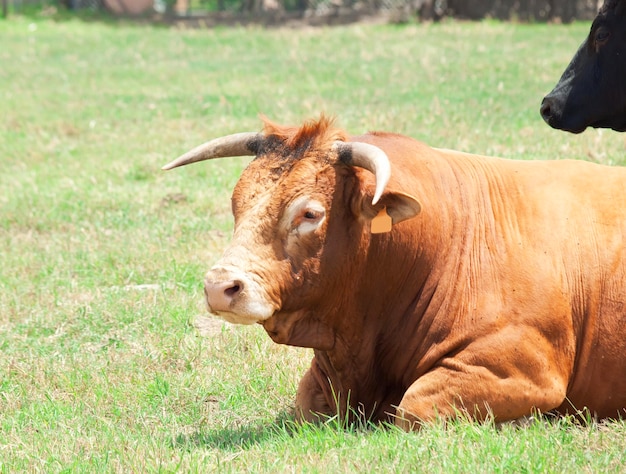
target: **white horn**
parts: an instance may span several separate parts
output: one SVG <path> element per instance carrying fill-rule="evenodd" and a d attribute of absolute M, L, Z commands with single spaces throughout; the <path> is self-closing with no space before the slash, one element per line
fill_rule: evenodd
<path fill-rule="evenodd" d="M 214 139 L 195 148 L 162 167 L 163 170 L 169 170 L 181 166 L 197 162 L 215 158 L 241 156 L 247 156 L 256 155 L 261 143 L 264 138 L 263 134 L 255 132 L 242 132 Z"/>
<path fill-rule="evenodd" d="M 388 157 L 384 151 L 376 146 L 360 142 L 335 142 L 333 147 L 337 152 L 341 161 L 346 164 L 363 168 L 373 173 L 376 179 L 376 187 L 373 199 L 372 204 L 376 204 L 382 195 L 391 175 L 391 169 Z"/>

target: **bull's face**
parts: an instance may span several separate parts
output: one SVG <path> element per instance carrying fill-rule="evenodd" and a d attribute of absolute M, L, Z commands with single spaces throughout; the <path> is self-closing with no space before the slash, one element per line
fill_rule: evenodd
<path fill-rule="evenodd" d="M 233 239 L 221 258 L 205 276 L 205 292 L 209 311 L 230 322 L 242 324 L 261 323 L 279 312 L 293 311 L 309 304 L 324 289 L 318 275 L 325 246 L 329 220 L 345 218 L 337 213 L 342 203 L 335 205 L 336 171 L 332 166 L 322 164 L 313 159 L 302 159 L 294 163 L 287 172 L 279 174 L 269 172 L 277 157 L 259 157 L 251 163 L 241 176 L 232 195 L 232 207 L 235 223 Z M 342 240 L 343 235 L 332 235 L 335 241 Z"/>
<path fill-rule="evenodd" d="M 592 25 L 589 36 L 581 46 L 564 72 L 554 89 L 543 99 L 540 111 L 543 118 L 551 127 L 575 133 L 583 132 L 586 127 L 611 128 L 620 131 L 626 131 L 626 0 L 607 0 Z"/>
<path fill-rule="evenodd" d="M 275 341 L 311 347 L 326 347 L 325 326 L 320 320 L 324 310 L 338 303 L 330 300 L 331 295 L 341 295 L 335 288 L 344 286 L 349 271 L 353 271 L 358 254 L 369 237 L 370 224 L 384 207 L 394 225 L 416 215 L 421 206 L 413 197 L 387 188 L 391 168 L 387 155 L 380 149 L 368 144 L 335 141 L 318 145 L 313 138 L 304 144 L 286 144 L 273 136 L 268 137 L 258 134 L 238 134 L 233 143 L 226 144 L 232 137 L 214 140 L 185 155 L 165 168 L 169 168 L 205 159 L 254 153 L 258 156 L 246 168 L 235 187 L 232 197 L 232 209 L 235 220 L 233 239 L 221 258 L 207 273 L 205 279 L 205 294 L 209 312 L 231 323 L 245 324 L 260 323 Z"/>

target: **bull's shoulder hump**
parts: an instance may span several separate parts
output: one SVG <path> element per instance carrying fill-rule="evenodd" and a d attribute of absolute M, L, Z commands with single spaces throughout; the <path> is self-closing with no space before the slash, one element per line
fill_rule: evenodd
<path fill-rule="evenodd" d="M 368 143 L 382 148 L 388 146 L 402 146 L 411 148 L 415 147 L 432 149 L 430 146 L 414 138 L 401 134 L 390 132 L 373 131 L 362 135 L 354 136 L 350 136 L 350 141 Z"/>

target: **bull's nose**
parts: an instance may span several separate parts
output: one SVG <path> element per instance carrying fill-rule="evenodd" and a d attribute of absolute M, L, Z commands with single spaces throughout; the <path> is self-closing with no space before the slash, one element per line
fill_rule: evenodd
<path fill-rule="evenodd" d="M 552 107 L 550 99 L 544 98 L 540 107 L 540 113 L 542 117 L 546 123 L 550 123 L 550 119 L 552 118 Z"/>
<path fill-rule="evenodd" d="M 207 302 L 210 309 L 215 312 L 231 310 L 231 305 L 238 295 L 242 293 L 244 286 L 240 280 L 216 281 L 206 279 L 204 289 Z"/>

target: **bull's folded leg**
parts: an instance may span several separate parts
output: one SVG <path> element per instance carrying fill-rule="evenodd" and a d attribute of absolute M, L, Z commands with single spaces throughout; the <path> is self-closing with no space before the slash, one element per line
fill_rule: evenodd
<path fill-rule="evenodd" d="M 327 400 L 325 393 L 320 383 L 322 383 L 316 373 L 315 361 L 313 361 L 312 367 L 308 369 L 298 386 L 295 405 L 295 413 L 296 421 L 301 422 L 316 422 L 327 417 L 335 415 L 337 411 L 336 407 L 331 406 Z"/>
<path fill-rule="evenodd" d="M 565 398 L 566 386 L 558 381 L 558 377 L 553 378 L 539 375 L 495 373 L 482 366 L 468 366 L 447 360 L 446 366 L 441 366 L 426 374 L 413 383 L 405 393 L 396 411 L 395 424 L 408 431 L 417 429 L 424 423 L 466 416 L 475 420 L 484 420 L 491 417 L 497 422 L 519 419 L 536 411 L 546 412 L 560 405 Z"/>

